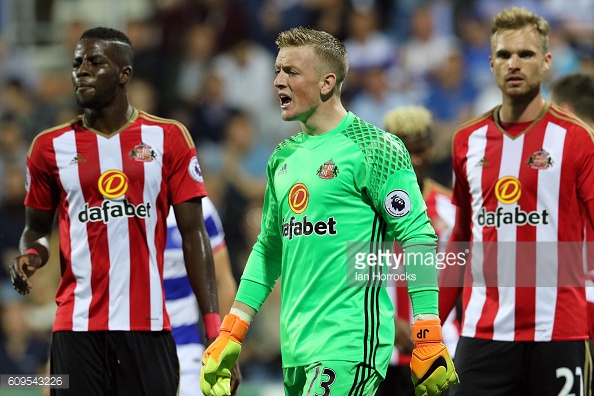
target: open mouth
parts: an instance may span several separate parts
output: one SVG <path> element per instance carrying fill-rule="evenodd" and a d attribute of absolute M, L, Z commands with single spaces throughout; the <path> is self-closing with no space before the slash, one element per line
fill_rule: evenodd
<path fill-rule="evenodd" d="M 283 94 L 279 94 L 279 95 L 281 106 L 283 109 L 287 107 L 292 103 L 292 99 L 288 96 Z"/>

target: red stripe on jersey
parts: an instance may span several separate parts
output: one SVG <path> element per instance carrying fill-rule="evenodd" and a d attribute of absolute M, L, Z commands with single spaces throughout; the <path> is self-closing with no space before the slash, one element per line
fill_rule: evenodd
<path fill-rule="evenodd" d="M 130 313 L 130 330 L 140 330 L 145 328 L 151 317 L 151 301 L 146 294 L 146 287 L 150 284 L 149 261 L 148 251 L 144 249 L 138 249 L 139 242 L 146 240 L 146 221 L 142 218 L 128 217 L 130 261 L 130 284 L 129 295 L 131 308 Z M 123 157 L 123 172 L 128 175 L 134 175 L 134 180 L 130 180 L 130 187 L 126 195 L 127 199 L 135 206 L 143 203 L 144 188 L 145 180 L 144 162 L 132 160 Z M 122 139 L 121 143 L 123 155 L 132 151 L 136 145 L 143 141 L 141 129 L 136 129 L 128 132 L 126 139 Z"/>

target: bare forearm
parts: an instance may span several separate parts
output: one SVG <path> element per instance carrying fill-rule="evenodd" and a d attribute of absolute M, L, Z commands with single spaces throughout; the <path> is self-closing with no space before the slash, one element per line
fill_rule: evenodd
<path fill-rule="evenodd" d="M 214 262 L 208 238 L 191 238 L 191 240 L 183 243 L 184 258 L 188 275 L 189 281 L 198 301 L 201 311 L 203 315 L 212 312 L 219 312 L 216 280 L 216 276 L 214 268 Z"/>
<path fill-rule="evenodd" d="M 50 239 L 53 228 L 54 212 L 52 211 L 41 211 L 29 208 L 26 208 L 26 225 L 21 236 L 19 244 L 19 249 L 22 255 L 23 254 L 30 249 L 37 251 L 41 258 L 42 267 L 48 260 L 50 253 Z"/>
<path fill-rule="evenodd" d="M 213 256 L 214 257 L 217 285 L 218 297 L 220 313 L 222 316 L 230 312 L 230 310 L 234 301 L 237 290 L 237 284 L 232 273 L 228 251 L 226 247 L 223 247 L 215 252 Z"/>

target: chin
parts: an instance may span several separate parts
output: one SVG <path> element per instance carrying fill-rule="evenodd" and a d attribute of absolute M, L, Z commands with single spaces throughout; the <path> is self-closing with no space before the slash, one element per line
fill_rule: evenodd
<path fill-rule="evenodd" d="M 281 115 L 282 120 L 287 121 L 294 121 L 297 117 L 293 114 L 289 113 L 285 111 L 283 111 L 282 110 Z"/>

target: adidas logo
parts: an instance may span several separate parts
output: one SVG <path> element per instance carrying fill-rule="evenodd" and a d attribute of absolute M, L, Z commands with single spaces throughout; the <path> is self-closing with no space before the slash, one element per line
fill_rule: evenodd
<path fill-rule="evenodd" d="M 277 175 L 279 175 L 286 174 L 287 172 L 287 167 L 286 163 L 285 163 L 278 172 Z"/>

